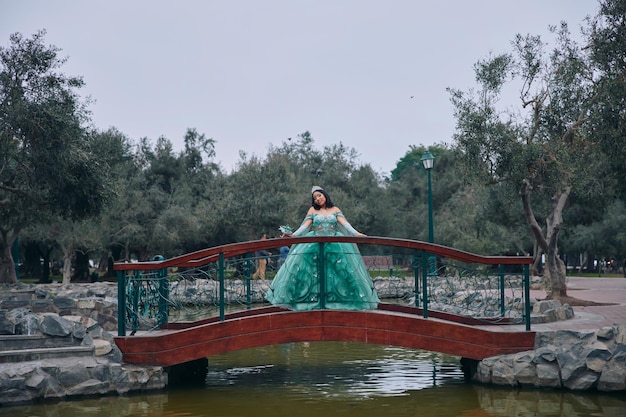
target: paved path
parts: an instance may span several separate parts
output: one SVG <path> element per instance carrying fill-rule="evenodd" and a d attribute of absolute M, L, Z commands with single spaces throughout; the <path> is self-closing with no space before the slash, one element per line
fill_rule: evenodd
<path fill-rule="evenodd" d="M 568 320 L 531 325 L 531 331 L 568 330 L 597 330 L 603 327 L 615 324 L 626 324 L 626 278 L 593 278 L 567 277 L 568 296 L 583 300 L 592 301 L 600 303 L 611 303 L 615 305 L 599 306 L 573 306 L 575 317 Z M 495 326 L 490 330 L 509 331 L 519 331 L 524 329 L 524 325 L 516 326 Z M 545 292 L 541 290 L 531 290 L 530 295 L 537 299 L 545 299 Z"/>

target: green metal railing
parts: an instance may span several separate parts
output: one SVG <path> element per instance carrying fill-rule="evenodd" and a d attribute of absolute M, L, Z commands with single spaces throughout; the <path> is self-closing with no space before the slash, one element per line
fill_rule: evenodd
<path fill-rule="evenodd" d="M 468 317 L 490 323 L 523 324 L 530 330 L 529 266 L 532 262 L 532 257 L 485 257 L 434 244 L 418 241 L 377 237 L 301 237 L 259 240 L 215 247 L 169 259 L 155 257 L 152 261 L 135 263 L 116 263 L 114 267 L 118 275 L 118 334 L 124 337 L 129 329 L 133 335 L 136 331 L 156 329 L 170 323 L 218 317 L 223 321 L 227 310 L 231 311 L 269 305 L 263 296 L 280 264 L 279 254 L 269 258 L 266 281 L 252 279 L 256 262 L 255 251 L 302 243 L 318 243 L 318 279 L 320 308 L 326 307 L 326 292 L 325 263 L 328 256 L 325 250 L 326 244 L 332 242 L 349 242 L 357 244 L 376 287 L 379 297 L 386 303 L 396 303 L 420 309 L 425 319 L 434 311 Z M 433 256 L 437 265 L 432 265 Z"/>

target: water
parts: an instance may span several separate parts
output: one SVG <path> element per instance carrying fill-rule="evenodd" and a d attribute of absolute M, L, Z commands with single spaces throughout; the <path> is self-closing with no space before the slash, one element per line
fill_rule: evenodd
<path fill-rule="evenodd" d="M 457 357 L 395 347 L 354 343 L 321 342 L 317 343 L 297 343 L 264 347 L 210 357 L 206 386 L 201 387 L 172 389 L 163 392 L 76 400 L 57 403 L 0 408 L 0 417 L 33 417 L 172 416 L 219 416 L 223 417 L 270 416 L 335 416 L 382 417 L 409 416 L 413 417 L 482 416 L 581 416 L 623 417 L 626 413 L 626 399 L 623 394 L 577 393 L 488 387 L 465 383 Z"/>

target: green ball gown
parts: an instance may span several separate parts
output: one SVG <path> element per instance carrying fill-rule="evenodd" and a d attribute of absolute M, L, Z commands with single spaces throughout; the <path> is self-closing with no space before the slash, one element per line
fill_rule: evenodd
<path fill-rule="evenodd" d="M 350 243 L 331 242 L 325 244 L 325 308 L 340 310 L 364 310 L 375 309 L 380 301 L 375 291 L 373 283 L 356 244 Z M 293 245 L 285 261 L 275 276 L 266 295 L 266 299 L 272 304 L 294 310 L 312 310 L 321 308 L 320 279 L 318 269 L 319 243 L 302 243 Z M 302 236 L 345 236 L 350 235 L 337 219 L 342 213 L 338 212 L 330 215 L 315 214 L 307 216 L 304 220 L 312 219 L 311 225 Z"/>

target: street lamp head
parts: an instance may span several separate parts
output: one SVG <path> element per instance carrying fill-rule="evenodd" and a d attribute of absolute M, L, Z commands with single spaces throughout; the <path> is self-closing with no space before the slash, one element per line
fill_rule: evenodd
<path fill-rule="evenodd" d="M 428 151 L 426 151 L 422 156 L 420 160 L 422 161 L 423 165 L 426 170 L 429 170 L 433 168 L 434 160 L 434 156 Z"/>

